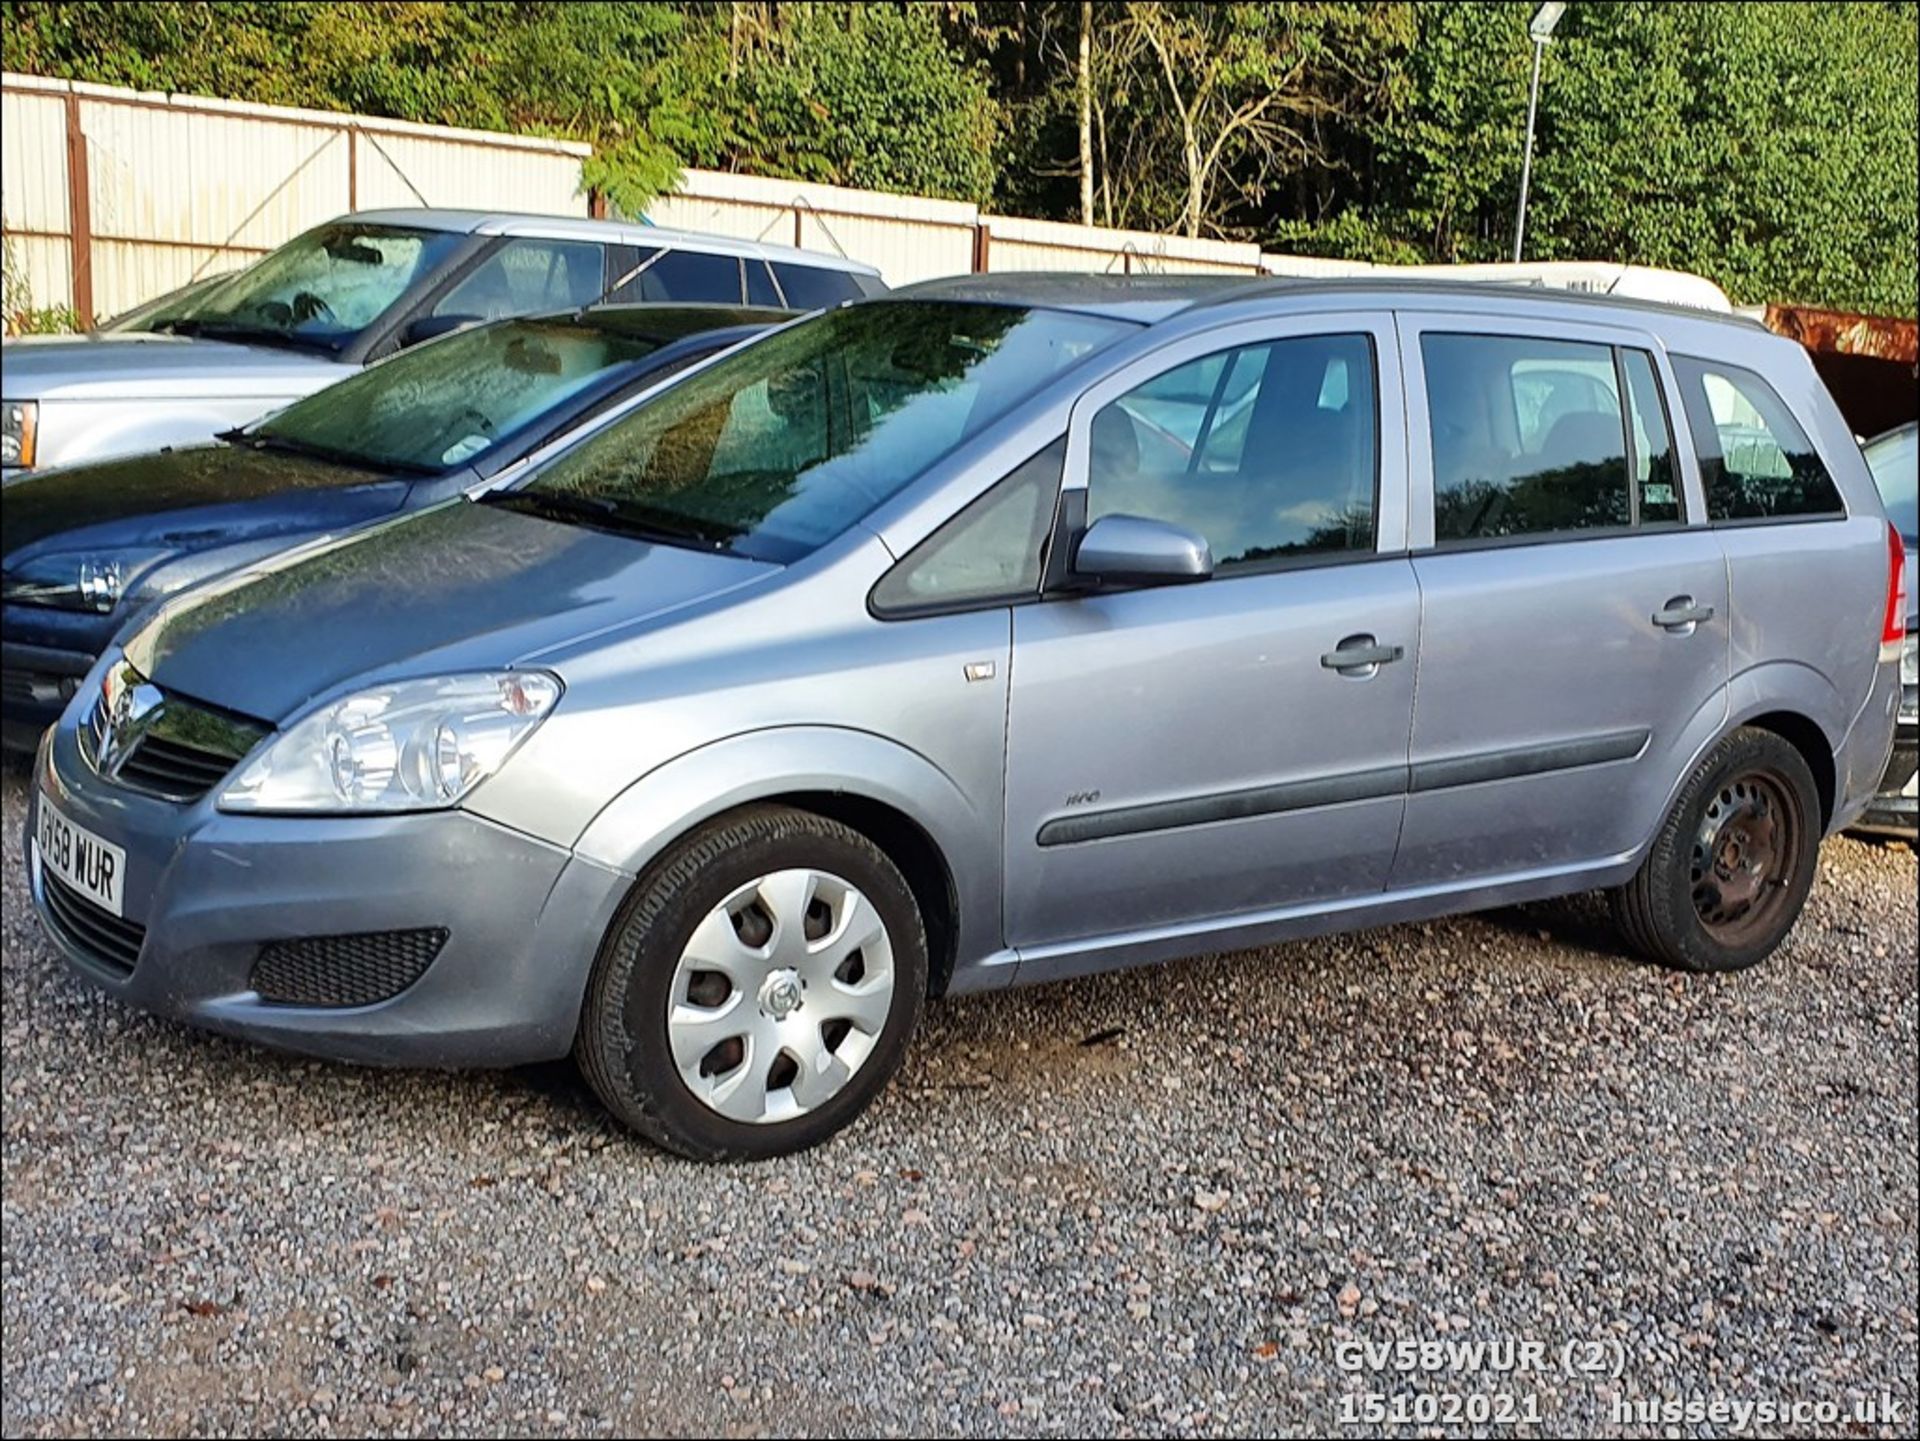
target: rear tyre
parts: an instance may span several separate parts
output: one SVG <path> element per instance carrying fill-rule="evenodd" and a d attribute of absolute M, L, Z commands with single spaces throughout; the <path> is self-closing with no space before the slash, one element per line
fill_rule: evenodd
<path fill-rule="evenodd" d="M 624 1123 L 665 1148 L 695 1159 L 759 1159 L 796 1152 L 824 1141 L 859 1116 L 898 1068 L 927 990 L 928 960 L 923 922 L 909 886 L 886 855 L 864 836 L 834 821 L 788 808 L 760 807 L 717 820 L 677 845 L 641 877 L 610 929 L 590 980 L 575 1046 L 576 1060 L 603 1103 Z"/>
<path fill-rule="evenodd" d="M 1690 972 L 1728 972 L 1752 966 L 1775 950 L 1796 922 L 1812 885 L 1820 836 L 1820 806 L 1815 782 L 1806 761 L 1792 745 L 1769 731 L 1743 727 L 1720 742 L 1689 777 L 1637 875 L 1610 896 L 1614 919 L 1630 945 L 1652 960 Z"/>

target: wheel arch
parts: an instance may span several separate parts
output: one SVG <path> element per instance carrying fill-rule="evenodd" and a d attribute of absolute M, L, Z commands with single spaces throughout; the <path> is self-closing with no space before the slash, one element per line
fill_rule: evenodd
<path fill-rule="evenodd" d="M 921 909 L 928 935 L 930 993 L 943 993 L 964 957 L 990 954 L 1000 946 L 998 796 L 992 814 L 983 814 L 946 774 L 919 753 L 871 733 L 831 727 L 791 727 L 747 733 L 691 751 L 632 783 L 594 818 L 575 846 L 577 855 L 636 877 L 688 834 L 724 815 L 752 806 L 785 805 L 846 824 L 875 843 L 902 871 Z"/>
<path fill-rule="evenodd" d="M 1837 796 L 1837 772 L 1834 750 L 1819 725 L 1808 716 L 1792 710 L 1776 710 L 1749 717 L 1741 722 L 1742 727 L 1767 731 L 1778 736 L 1794 747 L 1806 762 L 1813 777 L 1821 808 L 1821 833 L 1825 833 L 1834 816 Z"/>

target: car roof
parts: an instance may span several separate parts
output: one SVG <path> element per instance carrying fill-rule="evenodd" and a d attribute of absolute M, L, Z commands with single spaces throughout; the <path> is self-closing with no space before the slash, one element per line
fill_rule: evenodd
<path fill-rule="evenodd" d="M 402 226 L 464 234 L 586 240 L 604 244 L 622 244 L 759 258 L 775 263 L 793 264 L 879 276 L 876 267 L 844 257 L 752 240 L 624 221 L 517 213 L 425 208 L 401 208 L 354 212 L 345 218 L 356 222 Z"/>
<path fill-rule="evenodd" d="M 1470 301 L 1473 307 L 1519 308 L 1577 306 L 1603 312 L 1633 311 L 1650 315 L 1737 326 L 1770 334 L 1759 322 L 1746 317 L 1645 299 L 1585 294 L 1513 282 L 1361 277 L 1304 278 L 1237 275 L 1130 275 L 1035 272 L 1010 272 L 950 277 L 902 287 L 883 299 L 934 299 L 1060 309 L 1151 324 L 1206 307 L 1269 300 L 1351 296 L 1359 304 L 1388 307 L 1448 300 Z"/>

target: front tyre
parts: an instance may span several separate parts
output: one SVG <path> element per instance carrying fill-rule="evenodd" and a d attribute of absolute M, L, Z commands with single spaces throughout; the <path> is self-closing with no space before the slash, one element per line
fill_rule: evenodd
<path fill-rule="evenodd" d="M 796 1152 L 824 1141 L 860 1114 L 897 1070 L 927 989 L 928 957 L 923 923 L 910 888 L 887 856 L 865 837 L 838 822 L 788 808 L 760 807 L 723 817 L 679 843 L 641 877 L 604 940 L 587 992 L 574 1054 L 601 1101 L 626 1124 L 667 1149 L 695 1159 L 758 1159 Z"/>
<path fill-rule="evenodd" d="M 1689 972 L 1724 972 L 1748 968 L 1774 951 L 1796 922 L 1813 883 L 1820 836 L 1820 804 L 1812 773 L 1798 750 L 1773 732 L 1744 727 L 1721 741 L 1688 778 L 1638 874 L 1610 896 L 1616 922 L 1632 946 L 1655 961 Z"/>

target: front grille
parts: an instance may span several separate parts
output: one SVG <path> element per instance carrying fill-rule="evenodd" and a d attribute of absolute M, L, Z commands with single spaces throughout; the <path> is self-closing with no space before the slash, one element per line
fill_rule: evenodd
<path fill-rule="evenodd" d="M 47 915 L 63 937 L 104 969 L 124 978 L 132 973 L 144 943 L 145 928 L 139 924 L 116 917 L 43 868 L 42 881 Z"/>
<path fill-rule="evenodd" d="M 177 799 L 197 799 L 221 782 L 234 765 L 237 758 L 149 733 L 138 740 L 120 762 L 114 777 L 123 783 Z"/>
<path fill-rule="evenodd" d="M 265 1001 L 281 1004 L 320 1007 L 349 1007 L 371 1005 L 397 995 L 419 980 L 444 946 L 449 932 L 438 927 L 269 942 L 262 947 L 251 974 L 251 988 Z"/>
<path fill-rule="evenodd" d="M 193 702 L 152 685 L 123 660 L 111 668 L 82 733 L 82 755 L 104 776 L 126 786 L 177 801 L 195 801 L 216 787 L 269 729 L 264 725 Z"/>

